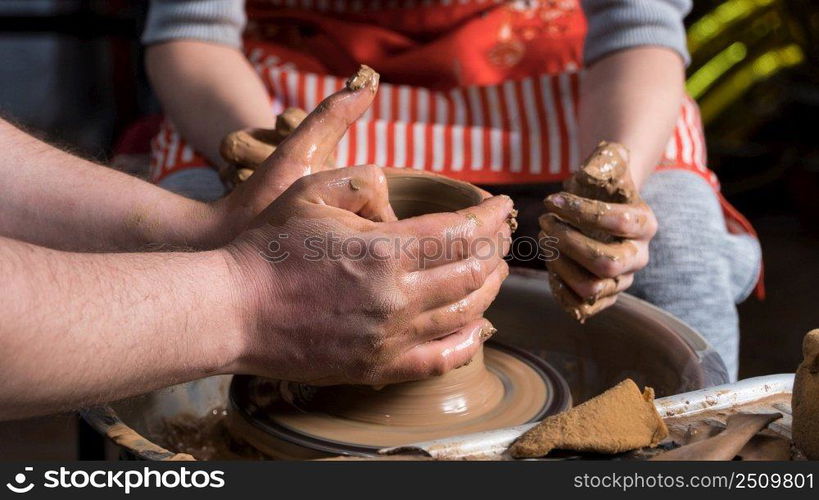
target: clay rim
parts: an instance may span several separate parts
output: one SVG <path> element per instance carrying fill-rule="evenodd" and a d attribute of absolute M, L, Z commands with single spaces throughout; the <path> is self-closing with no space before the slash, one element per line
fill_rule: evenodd
<path fill-rule="evenodd" d="M 256 377 L 248 375 L 235 375 L 231 382 L 228 398 L 230 412 L 258 431 L 268 435 L 272 438 L 310 450 L 331 455 L 346 455 L 368 457 L 377 456 L 381 447 L 361 445 L 330 440 L 303 434 L 271 420 L 262 420 L 254 416 L 248 408 L 254 405 L 248 392 L 249 380 Z M 538 373 L 548 388 L 549 395 L 543 407 L 528 420 L 520 425 L 536 422 L 547 416 L 567 410 L 572 404 L 570 389 L 566 380 L 545 360 L 527 351 L 495 341 L 489 341 L 487 346 L 512 355 Z"/>

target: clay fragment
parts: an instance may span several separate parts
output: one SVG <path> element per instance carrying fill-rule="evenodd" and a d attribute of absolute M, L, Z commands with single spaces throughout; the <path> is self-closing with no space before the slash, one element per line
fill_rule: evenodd
<path fill-rule="evenodd" d="M 819 460 L 819 328 L 808 332 L 803 341 L 803 360 L 796 372 L 792 397 L 792 408 L 793 414 L 792 433 L 794 445 L 810 460 Z"/>
<path fill-rule="evenodd" d="M 364 65 L 361 65 L 355 74 L 350 77 L 346 82 L 346 86 L 349 90 L 356 91 L 361 89 L 367 87 L 373 92 L 376 91 L 380 77 L 378 73 L 368 66 Z"/>
<path fill-rule="evenodd" d="M 653 404 L 654 390 L 646 387 L 642 394 L 633 380 L 627 379 L 603 393 L 567 411 L 547 418 L 521 436 L 508 450 L 514 458 L 531 458 L 544 456 L 554 449 L 561 449 L 608 454 L 620 453 L 644 447 L 654 447 L 668 435 L 668 430 Z"/>
<path fill-rule="evenodd" d="M 512 209 L 507 217 L 506 221 L 510 228 L 513 233 L 517 230 L 519 226 L 518 222 L 516 218 L 519 213 L 517 209 Z"/>

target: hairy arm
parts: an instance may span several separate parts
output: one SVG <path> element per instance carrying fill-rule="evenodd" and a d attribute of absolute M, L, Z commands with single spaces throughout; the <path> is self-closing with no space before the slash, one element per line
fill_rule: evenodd
<path fill-rule="evenodd" d="M 214 165 L 222 165 L 223 161 L 219 154 L 219 146 L 222 139 L 228 133 L 245 128 L 272 128 L 276 125 L 267 91 L 248 61 L 238 49 L 210 42 L 189 40 L 175 40 L 150 46 L 147 51 L 146 62 L 149 77 L 166 113 L 185 139 Z"/>
<path fill-rule="evenodd" d="M 0 237 L 0 272 L 5 290 L 11 290 L 0 303 L 0 393 L 0 420 L 75 408 L 82 405 L 126 397 L 161 387 L 229 370 L 242 347 L 239 293 L 242 289 L 234 285 L 229 259 L 224 251 L 192 253 L 118 254 L 79 254 L 52 250 Z"/>
<path fill-rule="evenodd" d="M 144 249 L 147 245 L 206 246 L 207 227 L 218 222 L 214 206 L 183 198 L 141 180 L 68 154 L 41 141 L 0 119 L 0 149 L 4 152 L 0 162 L 0 235 L 57 249 L 83 251 L 122 251 Z"/>
<path fill-rule="evenodd" d="M 582 83 L 579 118 L 581 154 L 584 158 L 603 140 L 617 142 L 627 147 L 630 152 L 630 170 L 634 181 L 639 190 L 660 159 L 678 116 L 684 93 L 684 70 L 683 61 L 677 53 L 667 48 L 653 47 L 638 47 L 613 53 L 599 60 L 592 65 Z"/>

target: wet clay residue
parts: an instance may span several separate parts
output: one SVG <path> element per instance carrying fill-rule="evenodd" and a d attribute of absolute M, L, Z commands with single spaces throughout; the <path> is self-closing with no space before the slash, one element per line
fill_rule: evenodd
<path fill-rule="evenodd" d="M 199 460 L 232 460 L 236 459 L 251 460 L 262 460 L 268 458 L 253 447 L 237 439 L 228 431 L 227 426 L 226 410 L 215 409 L 212 414 L 204 417 L 196 417 L 187 414 L 183 414 L 161 421 L 156 428 L 152 430 L 152 434 L 158 436 L 162 444 L 172 450 L 179 450 Z"/>
<path fill-rule="evenodd" d="M 513 233 L 518 229 L 519 225 L 517 219 L 519 213 L 517 209 L 512 209 L 507 217 L 506 221 L 510 228 Z"/>
<path fill-rule="evenodd" d="M 819 460 L 819 328 L 806 334 L 803 343 L 803 360 L 797 370 L 794 383 L 792 400 L 793 420 L 792 429 L 794 445 L 810 460 Z"/>
<path fill-rule="evenodd" d="M 544 456 L 554 449 L 560 449 L 609 454 L 615 454 L 645 447 L 654 447 L 667 436 L 668 430 L 653 404 L 654 394 L 652 388 L 646 388 L 642 393 L 632 379 L 627 379 L 594 398 L 563 413 L 544 419 L 540 424 L 523 434 L 508 450 L 514 458 L 531 458 Z"/>
<path fill-rule="evenodd" d="M 376 91 L 380 77 L 378 73 L 371 68 L 365 65 L 361 65 L 355 74 L 350 77 L 346 82 L 346 86 L 349 90 L 356 91 L 365 88 L 369 88 L 372 92 Z"/>

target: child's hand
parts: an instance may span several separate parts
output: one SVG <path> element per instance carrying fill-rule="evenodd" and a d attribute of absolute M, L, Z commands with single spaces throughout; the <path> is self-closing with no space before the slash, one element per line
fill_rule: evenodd
<path fill-rule="evenodd" d="M 618 294 L 632 285 L 634 273 L 646 266 L 649 260 L 649 243 L 657 230 L 657 220 L 650 208 L 639 196 L 627 171 L 627 152 L 621 146 L 602 143 L 584 166 L 566 185 L 567 191 L 549 196 L 544 201 L 548 212 L 540 217 L 541 236 L 555 238 L 549 243 L 559 250 L 559 256 L 546 264 L 551 274 L 550 280 L 554 295 L 563 306 L 581 322 L 614 303 Z"/>

